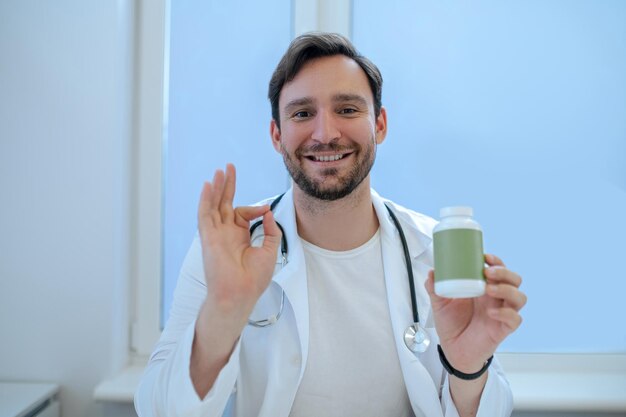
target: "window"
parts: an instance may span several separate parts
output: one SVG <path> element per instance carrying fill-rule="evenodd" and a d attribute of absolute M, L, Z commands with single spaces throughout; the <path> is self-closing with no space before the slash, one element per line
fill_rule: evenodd
<path fill-rule="evenodd" d="M 267 85 L 276 64 L 291 40 L 291 0 L 268 2 L 248 1 L 240 2 L 204 1 L 172 2 L 170 23 L 169 102 L 167 141 L 165 145 L 164 208 L 163 306 L 161 310 L 163 325 L 166 320 L 181 265 L 197 229 L 197 209 L 199 196 L 203 181 L 211 179 L 215 169 L 222 168 L 230 161 L 236 165 L 238 181 L 235 199 L 235 205 L 247 204 L 281 193 L 287 186 L 287 175 L 280 156 L 272 148 L 269 134 L 270 106 L 267 97 Z"/>
<path fill-rule="evenodd" d="M 530 295 L 523 326 L 501 348 L 513 352 L 626 352 L 626 331 L 617 320 L 625 315 L 621 295 L 625 289 L 626 268 L 619 260 L 624 248 L 626 195 L 624 99 L 626 80 L 624 45 L 626 6 L 620 3 L 570 2 L 531 3 L 519 2 L 505 6 L 490 0 L 462 6 L 409 1 L 386 3 L 384 8 L 370 0 L 347 3 L 354 43 L 381 68 L 385 81 L 383 104 L 388 108 L 390 129 L 386 142 L 379 148 L 372 184 L 386 197 L 437 218 L 439 207 L 454 204 L 471 204 L 485 232 L 485 249 L 497 254 L 525 277 L 524 290 Z M 243 45 L 243 30 L 207 28 L 214 6 L 221 22 L 229 23 L 227 6 L 215 2 L 197 10 L 193 24 L 179 26 L 182 31 L 202 33 L 194 45 L 182 45 L 191 60 L 186 68 L 176 44 L 179 35 L 171 34 L 170 99 L 166 184 L 165 197 L 180 203 L 184 227 L 166 239 L 182 257 L 194 234 L 196 205 L 202 180 L 228 161 L 236 162 L 239 172 L 238 202 L 248 202 L 280 192 L 286 184 L 279 158 L 270 147 L 268 133 L 269 105 L 265 97 L 268 77 L 287 44 L 292 29 L 269 27 L 265 20 L 259 30 L 270 30 L 275 50 L 260 42 L 258 55 L 236 57 L 232 75 L 216 65 L 216 81 L 200 74 L 200 110 L 185 123 L 171 118 L 177 112 L 195 112 L 189 87 L 175 85 L 177 73 L 184 79 L 200 72 L 201 64 L 212 66 L 202 50 L 213 39 L 229 32 L 215 45 Z M 150 304 L 155 292 L 153 257 L 148 256 L 145 240 L 162 241 L 152 221 L 140 216 L 139 249 L 136 350 L 149 354 L 158 331 L 160 305 Z M 222 89 L 235 87 L 240 79 L 253 110 L 243 110 L 247 122 L 218 136 L 225 155 L 215 154 L 211 125 L 234 114 L 239 101 Z M 139 169 L 139 207 L 151 207 L 147 200 L 160 201 L 160 184 L 154 188 L 155 155 Z M 287 1 L 275 6 L 273 24 L 297 21 L 307 2 Z M 268 175 L 269 188 L 258 189 L 242 180 L 260 167 L 281 167 Z M 188 155 L 184 149 L 173 151 L 173 145 L 184 139 L 201 139 L 192 148 L 199 153 Z M 246 163 L 242 150 L 254 147 L 260 158 L 272 158 L 271 165 L 257 159 Z M 246 66 L 262 63 L 258 81 L 245 79 Z M 164 272 L 176 275 L 181 261 L 166 259 Z M 176 184 L 181 171 L 191 171 L 201 179 Z M 167 228 L 177 223 L 166 202 L 163 218 Z M 239 6 L 236 25 L 253 25 Z M 321 21 L 309 20 L 310 28 L 330 29 Z M 185 5 L 171 11 L 173 31 L 176 27 L 175 18 Z M 225 49 L 212 49 L 213 56 L 227 57 Z M 140 137 L 149 142 L 148 133 L 140 132 Z M 140 152 L 140 157 L 150 159 L 150 153 Z M 232 139 L 246 141 L 243 148 Z"/>
<path fill-rule="evenodd" d="M 626 265 L 623 261 L 626 231 L 626 96 L 626 3 L 584 1 L 518 2 L 503 4 L 495 0 L 462 3 L 401 1 L 387 3 L 383 9 L 375 0 L 353 2 L 353 40 L 363 53 L 379 65 L 384 77 L 383 103 L 388 109 L 389 135 L 379 150 L 372 176 L 374 186 L 398 202 L 437 218 L 439 208 L 450 205 L 472 205 L 485 235 L 485 251 L 497 254 L 524 277 L 523 290 L 529 295 L 522 326 L 501 345 L 500 350 L 514 352 L 626 352 L 626 328 L 621 323 L 626 314 L 623 295 L 626 291 Z"/>

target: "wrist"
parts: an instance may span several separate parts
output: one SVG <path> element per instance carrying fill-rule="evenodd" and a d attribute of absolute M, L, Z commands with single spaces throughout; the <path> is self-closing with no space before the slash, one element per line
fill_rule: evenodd
<path fill-rule="evenodd" d="M 245 326 L 247 321 L 247 317 L 237 310 L 230 313 L 226 313 L 220 310 L 213 305 L 205 302 L 201 308 L 196 320 L 195 329 L 195 337 L 202 343 L 206 345 L 211 345 L 211 349 L 216 349 L 222 351 L 229 349 L 239 337 Z"/>
<path fill-rule="evenodd" d="M 464 380 L 474 380 L 479 378 L 486 372 L 490 365 L 493 358 L 493 355 L 486 360 L 477 365 L 473 360 L 469 365 L 464 363 L 462 367 L 457 367 L 446 356 L 440 345 L 437 345 L 440 360 L 445 370 L 451 375 Z"/>
<path fill-rule="evenodd" d="M 486 356 L 482 355 L 478 356 L 467 349 L 459 349 L 452 347 L 447 343 L 440 343 L 440 347 L 449 363 L 456 369 L 465 373 L 473 373 L 482 368 L 491 355 Z"/>

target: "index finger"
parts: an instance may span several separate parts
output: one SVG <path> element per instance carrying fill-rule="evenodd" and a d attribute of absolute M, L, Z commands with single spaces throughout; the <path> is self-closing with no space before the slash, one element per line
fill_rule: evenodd
<path fill-rule="evenodd" d="M 499 266 L 506 267 L 506 266 L 502 260 L 498 257 L 492 254 L 485 254 L 484 257 L 486 263 L 490 266 Z"/>
<path fill-rule="evenodd" d="M 485 268 L 484 273 L 487 280 L 491 282 L 506 283 L 510 284 L 516 287 L 520 286 L 522 282 L 522 279 L 520 275 L 504 267 L 498 266 L 493 267 Z"/>

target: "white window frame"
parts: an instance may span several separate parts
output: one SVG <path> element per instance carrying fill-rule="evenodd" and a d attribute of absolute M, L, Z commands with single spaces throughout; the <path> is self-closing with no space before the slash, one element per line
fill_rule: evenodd
<path fill-rule="evenodd" d="M 135 93 L 135 153 L 134 202 L 133 281 L 132 285 L 134 305 L 132 306 L 130 355 L 132 364 L 144 365 L 160 335 L 160 314 L 162 295 L 162 205 L 163 143 L 166 139 L 167 127 L 169 36 L 169 0 L 140 1 L 138 19 L 136 75 L 138 83 Z M 567 410 L 612 411 L 626 410 L 626 400 L 620 398 L 626 390 L 626 354 L 548 354 L 502 353 L 498 355 L 514 388 L 517 410 Z M 334 31 L 341 33 L 350 38 L 352 34 L 352 0 L 293 0 L 293 36 L 312 30 Z M 581 329 L 582 335 L 593 329 Z M 559 384 L 563 387 L 561 391 L 555 390 Z M 586 390 L 588 395 L 579 395 Z"/>
<path fill-rule="evenodd" d="M 142 1 L 138 15 L 137 58 L 137 73 L 135 136 L 137 140 L 136 157 L 134 214 L 133 273 L 134 280 L 133 291 L 134 304 L 131 328 L 131 352 L 140 359 L 148 357 L 160 335 L 160 313 L 162 301 L 163 245 L 162 237 L 163 211 L 163 143 L 167 140 L 168 126 L 167 117 L 169 70 L 169 0 Z M 293 24 L 292 31 L 295 36 L 308 31 L 318 30 L 338 32 L 351 38 L 351 20 L 352 0 L 293 0 Z"/>
<path fill-rule="evenodd" d="M 137 16 L 136 61 L 135 119 L 134 136 L 136 138 L 135 155 L 133 218 L 132 289 L 134 304 L 131 309 L 130 348 L 133 359 L 145 360 L 150 354 L 161 333 L 160 324 L 160 313 L 162 293 L 162 229 L 163 207 L 162 201 L 163 165 L 163 143 L 167 134 L 168 73 L 169 45 L 169 0 L 139 1 L 139 12 Z"/>

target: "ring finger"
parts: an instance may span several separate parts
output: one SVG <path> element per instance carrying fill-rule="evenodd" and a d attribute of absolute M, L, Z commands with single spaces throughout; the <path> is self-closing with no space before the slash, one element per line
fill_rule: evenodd
<path fill-rule="evenodd" d="M 487 294 L 492 297 L 502 300 L 504 304 L 509 306 L 517 311 L 521 310 L 526 303 L 527 299 L 526 295 L 514 286 L 505 284 L 487 284 Z"/>

